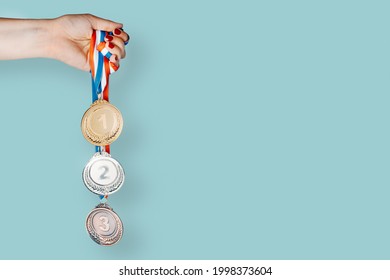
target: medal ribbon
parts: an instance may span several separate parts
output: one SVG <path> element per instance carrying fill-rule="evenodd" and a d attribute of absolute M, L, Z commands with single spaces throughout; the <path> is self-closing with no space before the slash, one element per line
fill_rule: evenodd
<path fill-rule="evenodd" d="M 106 34 L 113 35 L 112 32 L 108 32 L 97 30 L 95 30 L 92 35 L 91 40 L 89 54 L 89 62 L 91 71 L 92 85 L 92 103 L 99 99 L 109 101 L 109 74 L 116 72 L 120 67 L 116 65 L 109 60 L 112 55 L 106 47 L 106 43 L 104 40 Z M 95 146 L 96 152 L 100 152 L 104 151 L 110 154 L 110 145 L 103 146 L 105 147 Z"/>
<path fill-rule="evenodd" d="M 109 101 L 109 74 L 116 72 L 120 67 L 116 65 L 109 60 L 112 55 L 106 47 L 106 44 L 104 40 L 106 34 L 113 35 L 112 32 L 107 32 L 98 30 L 94 30 L 91 39 L 89 53 L 89 62 L 91 71 L 92 85 L 92 103 L 99 99 Z M 96 152 L 100 152 L 104 151 L 110 154 L 110 144 L 105 146 L 96 146 L 95 148 Z M 106 196 L 100 196 L 100 199 L 107 198 L 107 194 Z"/>

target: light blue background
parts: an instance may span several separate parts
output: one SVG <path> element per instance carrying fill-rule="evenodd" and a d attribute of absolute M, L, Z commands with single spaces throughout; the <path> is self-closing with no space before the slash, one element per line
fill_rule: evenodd
<path fill-rule="evenodd" d="M 124 165 L 127 176 L 125 186 L 110 198 L 110 203 L 122 218 L 125 226 L 125 236 L 119 245 L 109 248 L 96 246 L 85 233 L 84 222 L 87 214 L 99 200 L 83 186 L 80 172 L 93 153 L 93 147 L 83 139 L 80 129 L 80 119 L 90 103 L 90 75 L 56 61 L 40 59 L 0 62 L 1 100 L 1 202 L 0 259 L 390 259 L 389 194 L 390 135 L 389 130 L 390 74 L 389 1 L 92 1 L 14 1 L 2 5 L 2 17 L 48 18 L 68 13 L 87 12 L 122 22 L 132 38 L 120 70 L 111 79 L 111 100 L 123 113 L 125 124 L 121 137 L 112 146 L 112 155 Z"/>

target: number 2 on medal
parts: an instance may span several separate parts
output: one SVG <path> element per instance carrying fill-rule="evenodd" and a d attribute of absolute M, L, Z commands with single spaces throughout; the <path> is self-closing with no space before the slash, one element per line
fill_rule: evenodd
<path fill-rule="evenodd" d="M 105 114 L 101 114 L 98 118 L 97 120 L 101 122 L 102 122 L 103 128 L 106 129 L 107 129 L 107 123 L 106 116 Z"/>
<path fill-rule="evenodd" d="M 107 175 L 107 174 L 109 170 L 107 166 L 101 166 L 100 169 L 103 169 L 103 173 L 101 174 L 99 178 L 102 180 L 107 179 L 110 177 L 108 176 Z"/>
<path fill-rule="evenodd" d="M 99 218 L 102 223 L 103 224 L 99 226 L 100 230 L 104 231 L 105 232 L 109 231 L 110 227 L 108 218 L 106 216 L 102 216 Z"/>

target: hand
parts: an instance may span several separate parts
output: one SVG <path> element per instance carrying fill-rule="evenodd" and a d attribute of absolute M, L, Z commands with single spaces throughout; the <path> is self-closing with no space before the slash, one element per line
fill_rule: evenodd
<path fill-rule="evenodd" d="M 110 59 L 113 63 L 119 64 L 119 59 L 126 57 L 125 42 L 129 40 L 128 34 L 118 28 L 122 28 L 122 24 L 107 20 L 88 14 L 81 15 L 65 15 L 53 20 L 52 27 L 53 43 L 48 51 L 52 57 L 72 66 L 86 71 L 90 70 L 88 59 L 90 40 L 93 30 L 113 31 L 113 36 L 108 35 L 105 39 L 107 49 L 113 54 Z"/>
<path fill-rule="evenodd" d="M 0 18 L 0 37 L 5 44 L 0 44 L 0 60 L 9 59 L 15 59 L 39 57 L 54 58 L 79 69 L 87 71 L 90 70 L 88 58 L 90 39 L 94 29 L 113 32 L 114 36 L 106 36 L 105 40 L 107 49 L 113 54 L 110 60 L 115 63 L 119 63 L 119 59 L 124 58 L 126 54 L 124 47 L 125 42 L 129 40 L 128 34 L 120 29 L 122 24 L 101 18 L 88 14 L 81 14 L 79 15 L 65 15 L 55 19 L 14 19 Z"/>

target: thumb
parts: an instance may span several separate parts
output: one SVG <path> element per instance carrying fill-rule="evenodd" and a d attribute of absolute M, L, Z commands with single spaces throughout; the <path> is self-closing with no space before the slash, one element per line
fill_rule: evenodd
<path fill-rule="evenodd" d="M 123 24 L 119 23 L 109 20 L 94 16 L 95 15 L 87 15 L 89 18 L 89 20 L 93 29 L 97 30 L 108 31 L 112 31 L 117 28 L 122 28 L 123 26 Z"/>

